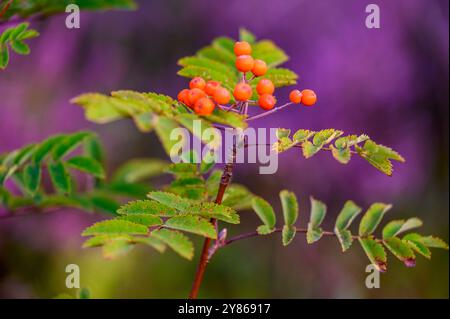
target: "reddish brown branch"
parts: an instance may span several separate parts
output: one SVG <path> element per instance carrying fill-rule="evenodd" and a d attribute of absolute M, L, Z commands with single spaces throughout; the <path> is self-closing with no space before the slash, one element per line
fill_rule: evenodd
<path fill-rule="evenodd" d="M 206 238 L 204 242 L 200 258 L 195 277 L 191 290 L 189 297 L 189 299 L 196 299 L 202 282 L 205 271 L 210 259 L 211 255 L 209 251 L 211 240 L 210 238 Z M 216 204 L 221 204 L 226 190 L 231 181 L 233 168 L 233 164 L 235 160 L 236 154 L 236 143 L 233 143 L 233 147 L 231 159 L 225 166 L 222 174 L 221 179 L 215 201 Z M 211 218 L 211 221 L 214 225 L 216 229 L 218 228 L 217 224 L 217 220 Z"/>
<path fill-rule="evenodd" d="M 1 10 L 0 13 L 0 18 L 4 15 L 9 8 L 13 1 L 14 0 L 9 0 Z"/>

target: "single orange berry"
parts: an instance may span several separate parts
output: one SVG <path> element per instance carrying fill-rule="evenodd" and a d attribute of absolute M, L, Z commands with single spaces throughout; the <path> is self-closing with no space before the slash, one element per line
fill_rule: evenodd
<path fill-rule="evenodd" d="M 298 90 L 292 90 L 289 95 L 289 98 L 291 102 L 297 104 L 301 103 L 302 97 L 302 93 Z"/>
<path fill-rule="evenodd" d="M 213 111 L 215 107 L 215 105 L 213 101 L 210 98 L 206 97 L 202 97 L 195 103 L 194 110 L 198 115 L 210 115 Z"/>
<path fill-rule="evenodd" d="M 276 103 L 276 99 L 273 95 L 269 94 L 263 94 L 259 97 L 258 102 L 259 106 L 263 109 L 265 110 L 269 110 L 273 108 L 274 107 Z"/>
<path fill-rule="evenodd" d="M 234 46 L 234 52 L 236 56 L 246 55 L 250 55 L 252 51 L 251 45 L 247 42 L 246 41 L 242 41 L 240 42 L 236 42 Z"/>
<path fill-rule="evenodd" d="M 213 96 L 216 90 L 221 87 L 221 86 L 220 82 L 216 81 L 208 81 L 205 86 L 204 90 L 208 96 Z"/>
<path fill-rule="evenodd" d="M 214 94 L 213 97 L 214 101 L 219 104 L 222 105 L 228 104 L 231 98 L 229 91 L 226 89 L 221 87 L 216 89 Z"/>
<path fill-rule="evenodd" d="M 240 82 L 242 83 L 238 83 L 235 87 L 233 94 L 236 100 L 241 101 L 245 101 L 249 99 L 252 95 L 252 90 L 251 86 L 246 83 Z"/>
<path fill-rule="evenodd" d="M 273 94 L 275 89 L 274 84 L 268 79 L 261 79 L 258 83 L 256 88 L 257 92 L 259 95 L 268 94 Z"/>
<path fill-rule="evenodd" d="M 267 65 L 264 61 L 256 59 L 255 61 L 254 59 L 254 65 L 251 71 L 256 76 L 260 76 L 264 75 L 267 71 Z"/>
<path fill-rule="evenodd" d="M 317 100 L 317 97 L 314 91 L 307 89 L 306 89 L 301 92 L 302 94 L 301 102 L 306 106 L 311 106 L 315 104 Z"/>
<path fill-rule="evenodd" d="M 237 57 L 236 62 L 235 64 L 237 69 L 242 72 L 248 72 L 252 70 L 254 66 L 254 62 L 253 58 L 249 55 L 241 55 Z"/>
<path fill-rule="evenodd" d="M 184 89 L 179 92 L 177 97 L 179 102 L 186 104 L 188 103 L 188 97 L 189 91 L 188 89 Z"/>
<path fill-rule="evenodd" d="M 190 81 L 189 85 L 190 89 L 198 88 L 199 89 L 203 90 L 205 87 L 206 83 L 204 79 L 200 77 L 195 77 Z"/>
<path fill-rule="evenodd" d="M 190 90 L 188 94 L 188 101 L 190 106 L 194 106 L 197 101 L 201 98 L 206 97 L 206 93 L 202 90 L 198 88 L 194 88 Z"/>

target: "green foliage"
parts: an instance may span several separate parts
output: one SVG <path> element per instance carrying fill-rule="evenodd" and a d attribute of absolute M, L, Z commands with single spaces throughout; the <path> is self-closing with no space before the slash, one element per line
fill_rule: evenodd
<path fill-rule="evenodd" d="M 10 49 L 16 53 L 22 55 L 28 55 L 30 52 L 30 47 L 23 41 L 32 39 L 40 35 L 36 30 L 28 28 L 30 24 L 26 23 L 22 23 L 18 25 L 4 30 L 2 34 L 0 34 L 0 70 L 5 69 L 8 65 L 10 58 Z"/>
<path fill-rule="evenodd" d="M 178 71 L 178 75 L 190 78 L 199 76 L 207 80 L 213 80 L 221 82 L 223 86 L 232 92 L 236 83 L 240 80 L 238 71 L 235 67 L 235 62 L 236 58 L 233 49 L 235 40 L 225 37 L 220 37 L 213 40 L 210 45 L 201 49 L 193 56 L 182 58 L 177 62 L 182 68 Z M 256 59 L 261 59 L 265 61 L 269 67 L 268 71 L 264 77 L 269 79 L 274 83 L 275 87 L 281 87 L 295 84 L 298 77 L 293 71 L 283 68 L 277 68 L 277 66 L 287 61 L 288 57 L 285 52 L 269 40 L 264 40 L 256 41 L 256 37 L 246 29 L 240 29 L 240 38 L 249 40 L 252 45 L 252 56 Z M 253 88 L 257 85 L 255 80 L 252 84 Z"/>
<path fill-rule="evenodd" d="M 193 255 L 193 245 L 180 231 L 198 235 L 209 238 L 217 239 L 217 230 L 209 220 L 212 218 L 232 224 L 239 224 L 239 216 L 235 210 L 227 206 L 205 201 L 203 202 L 172 193 L 160 191 L 153 191 L 148 194 L 149 200 L 142 200 L 134 201 L 122 206 L 117 210 L 118 216 L 112 219 L 89 226 L 83 233 L 84 236 L 95 236 L 85 243 L 84 247 L 92 247 L 103 246 L 103 253 L 106 257 L 113 258 L 129 251 L 129 247 L 135 244 L 145 244 L 154 246 L 154 239 L 138 240 L 133 235 L 143 235 L 149 233 L 148 238 L 154 238 L 166 244 L 183 257 L 191 259 Z M 105 245 L 110 245 L 111 241 L 115 242 L 113 247 L 119 246 L 125 249 L 120 249 L 120 254 L 112 255 L 105 251 Z M 177 173 L 186 170 L 188 162 L 169 166 L 169 171 Z M 120 235 L 120 243 L 110 237 Z M 158 245 L 156 250 L 163 252 L 162 246 Z M 108 237 L 95 238 L 100 235 L 108 235 Z M 181 178 L 176 181 L 182 181 L 187 178 Z M 123 235 L 129 236 L 123 239 Z"/>
<path fill-rule="evenodd" d="M 321 226 L 326 216 L 327 208 L 324 203 L 311 197 L 311 213 L 307 229 L 298 228 L 295 224 L 298 216 L 298 204 L 294 193 L 283 190 L 280 194 L 285 225 L 281 228 L 275 228 L 276 217 L 270 204 L 258 197 L 254 198 L 253 202 L 257 201 L 260 205 L 255 210 L 265 224 L 257 229 L 258 235 L 264 235 L 270 232 L 282 232 L 282 245 L 287 246 L 298 232 L 306 234 L 307 243 L 311 244 L 321 239 L 324 235 L 336 237 L 341 245 L 343 253 L 350 248 L 354 240 L 358 241 L 372 264 L 381 272 L 387 271 L 387 256 L 385 247 L 396 257 L 408 267 L 414 267 L 416 262 L 414 251 L 428 258 L 432 257 L 429 248 L 448 249 L 448 245 L 441 239 L 433 236 L 424 236 L 413 232 L 400 239 L 397 235 L 422 225 L 421 221 L 416 217 L 405 220 L 395 220 L 387 223 L 383 230 L 383 239 L 378 239 L 373 234 L 385 213 L 390 209 L 391 205 L 375 203 L 370 206 L 360 221 L 358 236 L 353 235 L 349 229 L 352 223 L 361 212 L 361 207 L 349 200 L 344 205 L 337 217 L 333 232 L 323 230 Z"/>
<path fill-rule="evenodd" d="M 91 132 L 82 131 L 71 134 L 60 134 L 52 136 L 39 143 L 33 143 L 4 154 L 0 155 L 0 204 L 9 210 L 13 214 L 21 208 L 38 209 L 47 209 L 63 207 L 71 207 L 90 212 L 96 211 L 115 215 L 123 199 L 141 198 L 154 188 L 148 183 L 148 179 L 161 175 L 167 166 L 167 163 L 160 160 L 150 159 L 135 159 L 125 163 L 114 173 L 112 180 L 106 180 L 105 162 L 102 147 L 96 135 Z M 77 185 L 78 175 L 76 170 L 91 177 L 94 182 L 91 189 L 79 189 Z M 5 185 L 6 181 L 11 181 L 21 192 L 20 196 L 10 192 Z M 46 186 L 47 175 L 53 187 Z"/>
<path fill-rule="evenodd" d="M 134 0 L 38 0 L 40 1 L 32 0 L 14 0 L 8 9 L 0 19 L 0 21 L 7 20 L 16 15 L 22 18 L 26 18 L 34 15 L 47 16 L 59 13 L 65 12 L 66 7 L 70 4 L 77 4 L 81 10 L 107 10 L 114 9 L 131 10 L 136 8 L 136 4 Z"/>
<path fill-rule="evenodd" d="M 62 134 L 51 137 L 40 143 L 31 144 L 3 155 L 0 161 L 0 185 L 3 185 L 8 179 L 12 179 L 15 184 L 21 189 L 24 196 L 33 198 L 39 201 L 43 201 L 47 195 L 42 185 L 42 178 L 43 170 L 47 169 L 51 179 L 54 188 L 57 192 L 68 194 L 71 192 L 73 180 L 69 172 L 69 168 L 75 168 L 95 177 L 104 178 L 104 169 L 103 164 L 88 156 L 74 156 L 65 158 L 77 149 L 81 148 L 86 141 L 96 138 L 94 133 L 88 132 L 78 132 L 73 134 Z"/>
<path fill-rule="evenodd" d="M 171 153 L 175 144 L 186 142 L 186 136 L 181 135 L 176 139 L 171 139 L 170 134 L 173 130 L 179 127 L 184 127 L 197 137 L 201 138 L 203 143 L 209 143 L 212 139 L 203 139 L 203 131 L 212 127 L 213 122 L 234 127 L 245 128 L 247 125 L 245 121 L 245 116 L 232 112 L 227 112 L 216 109 L 210 116 L 199 116 L 193 113 L 189 113 L 183 105 L 168 96 L 152 93 L 140 93 L 132 91 L 118 91 L 112 92 L 110 96 L 94 93 L 83 94 L 71 100 L 72 102 L 83 107 L 88 120 L 102 124 L 126 118 L 132 118 L 140 130 L 144 132 L 154 131 L 160 140 L 164 148 L 169 155 L 177 155 Z M 201 123 L 201 133 L 194 129 L 194 122 Z M 210 145 L 217 148 L 219 145 Z M 143 118 L 146 122 L 142 123 Z"/>
<path fill-rule="evenodd" d="M 321 150 L 331 151 L 334 158 L 342 164 L 346 164 L 350 161 L 352 154 L 357 154 L 386 175 L 391 176 L 393 171 L 392 160 L 404 163 L 404 159 L 400 154 L 388 147 L 378 144 L 371 140 L 364 134 L 359 136 L 353 135 L 342 136 L 344 132 L 333 129 L 328 129 L 317 131 L 313 131 L 302 129 L 295 132 L 291 138 L 291 130 L 279 128 L 277 132 L 278 141 L 272 145 L 273 150 L 279 153 L 286 151 L 294 147 L 302 149 L 302 153 L 305 158 L 310 158 Z M 363 146 L 358 145 L 364 142 Z"/>

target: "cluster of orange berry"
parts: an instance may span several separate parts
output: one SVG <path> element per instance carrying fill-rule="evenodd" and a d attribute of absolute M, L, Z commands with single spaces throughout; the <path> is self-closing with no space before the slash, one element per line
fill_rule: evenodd
<path fill-rule="evenodd" d="M 198 115 L 208 115 L 212 113 L 215 107 L 215 103 L 222 105 L 227 104 L 231 98 L 229 91 L 221 86 L 221 83 L 217 81 L 210 81 L 206 82 L 202 77 L 195 77 L 190 81 L 189 86 L 190 89 L 184 89 L 179 92 L 178 97 L 179 101 L 195 111 Z"/>
<path fill-rule="evenodd" d="M 189 89 L 184 89 L 178 93 L 178 100 L 190 108 L 196 113 L 200 115 L 208 115 L 212 113 L 216 104 L 223 105 L 227 104 L 231 99 L 230 93 L 227 89 L 222 87 L 220 82 L 216 81 L 206 81 L 200 77 L 194 77 L 189 84 Z M 233 92 L 234 99 L 239 102 L 246 102 L 252 97 L 253 93 L 252 88 L 245 79 L 245 74 L 252 71 L 254 78 L 265 75 L 268 69 L 267 65 L 263 60 L 255 59 L 251 56 L 252 48 L 248 42 L 242 41 L 234 44 L 234 52 L 237 58 L 235 63 L 237 70 L 244 74 L 243 80 L 236 85 Z M 256 90 L 259 97 L 257 102 L 260 107 L 265 110 L 273 109 L 277 101 L 273 94 L 275 90 L 275 87 L 271 80 L 264 78 L 257 83 Z M 313 106 L 317 99 L 316 94 L 311 90 L 306 89 L 302 91 L 296 90 L 291 91 L 289 97 L 290 101 L 295 104 L 301 103 L 307 106 Z"/>

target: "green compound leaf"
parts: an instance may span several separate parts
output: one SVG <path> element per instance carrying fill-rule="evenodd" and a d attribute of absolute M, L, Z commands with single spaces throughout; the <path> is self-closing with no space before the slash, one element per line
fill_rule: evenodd
<path fill-rule="evenodd" d="M 213 218 L 232 224 L 239 224 L 240 220 L 239 216 L 234 209 L 223 205 L 219 205 L 211 202 L 204 202 L 200 203 L 195 203 L 182 212 L 185 215 L 196 215 L 201 216 L 207 218 Z"/>
<path fill-rule="evenodd" d="M 252 50 L 252 56 L 256 59 L 260 59 L 266 62 L 267 65 L 271 68 L 277 66 L 286 62 L 289 58 L 285 52 L 281 49 L 273 42 L 269 40 L 262 40 L 253 45 Z"/>
<path fill-rule="evenodd" d="M 376 268 L 379 272 L 386 272 L 387 268 L 387 258 L 386 253 L 382 245 L 379 243 L 371 236 L 371 237 L 362 238 L 358 238 L 359 241 L 362 247 L 370 261 Z"/>
<path fill-rule="evenodd" d="M 184 178 L 195 177 L 199 175 L 198 172 L 198 168 L 196 164 L 190 163 L 176 163 L 168 165 L 164 172 L 172 174 L 176 177 L 179 178 Z"/>
<path fill-rule="evenodd" d="M 151 237 L 155 238 L 161 241 L 166 244 L 177 253 L 181 256 L 189 260 L 193 259 L 194 249 L 192 242 L 184 235 L 180 232 L 166 229 L 158 229 L 151 232 Z"/>
<path fill-rule="evenodd" d="M 56 145 L 52 153 L 53 153 L 53 158 L 55 161 L 60 160 L 63 156 L 67 154 L 82 144 L 86 138 L 92 137 L 92 133 L 90 132 L 79 132 L 72 134 L 65 137 Z"/>
<path fill-rule="evenodd" d="M 292 225 L 284 225 L 282 231 L 282 242 L 284 246 L 286 246 L 290 244 L 294 238 L 296 234 L 296 227 Z"/>
<path fill-rule="evenodd" d="M 58 192 L 66 194 L 71 192 L 71 178 L 64 165 L 62 162 L 58 162 L 54 163 L 50 163 L 48 166 L 48 170 L 53 184 L 55 188 Z"/>
<path fill-rule="evenodd" d="M 167 246 L 160 240 L 154 237 L 133 237 L 133 242 L 143 244 L 151 247 L 158 251 L 160 253 L 164 253 L 166 249 Z"/>
<path fill-rule="evenodd" d="M 308 244 L 311 244 L 319 240 L 323 235 L 323 230 L 319 227 L 325 218 L 327 209 L 326 205 L 322 202 L 311 197 L 310 196 L 311 206 L 311 211 L 310 220 L 308 224 L 307 235 L 306 234 Z"/>
<path fill-rule="evenodd" d="M 388 204 L 380 203 L 373 203 L 366 212 L 361 221 L 359 227 L 359 236 L 363 237 L 371 235 L 375 230 L 381 221 L 385 213 L 391 209 L 392 205 Z"/>
<path fill-rule="evenodd" d="M 192 206 L 194 202 L 192 200 L 180 197 L 180 196 L 170 193 L 159 191 L 154 191 L 156 192 L 151 192 L 147 195 L 149 198 L 154 200 L 164 205 L 177 210 L 184 211 L 188 209 Z"/>
<path fill-rule="evenodd" d="M 274 228 L 276 223 L 276 217 L 272 206 L 266 201 L 260 197 L 254 197 L 252 200 L 252 207 L 253 209 L 264 224 L 262 228 L 261 225 L 258 229 L 258 232 L 262 234 L 267 234 L 271 232 Z"/>
<path fill-rule="evenodd" d="M 297 220 L 299 212 L 299 208 L 297 199 L 294 193 L 290 192 L 286 190 L 282 190 L 279 195 L 281 201 L 283 214 L 285 225 L 290 226 L 294 225 Z"/>
<path fill-rule="evenodd" d="M 351 247 L 353 240 L 352 234 L 348 229 L 355 218 L 361 213 L 362 209 L 353 202 L 349 200 L 345 204 L 338 216 L 336 222 L 334 230 L 341 245 L 343 253 L 344 252 Z"/>
<path fill-rule="evenodd" d="M 55 146 L 59 144 L 62 140 L 66 138 L 66 136 L 64 135 L 58 134 L 60 135 L 55 135 L 48 138 L 38 145 L 37 146 L 32 157 L 33 162 L 36 164 L 40 164 L 53 149 Z"/>
<path fill-rule="evenodd" d="M 227 187 L 222 204 L 222 205 L 230 207 L 236 210 L 247 210 L 252 208 L 251 203 L 254 196 L 245 186 L 238 184 L 232 184 Z M 212 196 L 216 196 L 217 191 L 211 194 Z"/>
<path fill-rule="evenodd" d="M 129 221 L 117 219 L 113 219 L 109 220 L 98 222 L 87 228 L 82 232 L 82 236 L 108 235 L 115 235 L 119 234 L 132 235 L 144 235 L 148 233 L 147 227 L 139 224 L 134 223 Z"/>
<path fill-rule="evenodd" d="M 174 120 L 164 117 L 160 116 L 155 118 L 155 131 L 167 154 L 171 157 L 178 155 L 177 152 L 178 150 L 176 146 L 182 146 L 185 144 L 187 136 L 180 131 L 180 134 L 176 136 L 178 138 L 171 138 L 171 134 L 168 132 L 176 132 L 175 130 L 179 128 L 179 124 Z"/>
<path fill-rule="evenodd" d="M 133 245 L 126 239 L 121 238 L 117 238 L 110 241 L 104 244 L 102 250 L 102 254 L 104 258 L 109 259 L 115 259 L 122 256 L 126 254 L 132 249 L 133 249 Z"/>
<path fill-rule="evenodd" d="M 138 158 L 126 162 L 117 169 L 114 173 L 112 179 L 114 182 L 133 183 L 144 181 L 151 178 L 161 175 L 167 167 L 168 163 L 164 161 L 158 159 L 144 158 Z"/>
<path fill-rule="evenodd" d="M 164 226 L 168 228 L 179 230 L 192 233 L 213 239 L 217 239 L 217 234 L 215 228 L 209 221 L 198 216 L 177 216 L 171 218 L 167 220 Z"/>
<path fill-rule="evenodd" d="M 36 30 L 27 30 L 30 24 L 26 23 L 22 23 L 18 25 L 11 27 L 5 30 L 0 36 L 0 69 L 5 69 L 9 62 L 9 46 L 16 54 L 27 55 L 30 53 L 30 49 L 28 45 L 23 40 L 28 40 L 38 36 L 39 34 Z M 13 6 L 2 14 L 8 13 L 15 7 Z"/>
<path fill-rule="evenodd" d="M 392 164 L 390 160 L 394 160 L 400 162 L 405 162 L 404 158 L 398 153 L 392 149 L 383 145 L 377 144 L 371 140 L 367 140 L 362 148 L 358 146 L 354 146 L 359 155 L 367 160 L 373 166 L 387 175 L 391 176 L 393 171 Z"/>
<path fill-rule="evenodd" d="M 390 250 L 392 254 L 405 264 L 405 266 L 410 267 L 414 267 L 416 263 L 416 258 L 412 249 L 405 243 L 400 239 L 396 237 L 392 237 L 385 239 L 383 242 L 386 247 Z"/>
<path fill-rule="evenodd" d="M 399 234 L 404 232 L 415 228 L 420 227 L 424 224 L 423 223 L 420 219 L 414 217 L 407 220 L 395 220 L 390 222 L 384 227 L 382 232 L 383 238 L 384 239 L 390 238 L 398 235 Z"/>
<path fill-rule="evenodd" d="M 66 161 L 66 164 L 70 167 L 89 174 L 94 176 L 98 178 L 105 178 L 105 172 L 103 167 L 99 162 L 94 159 L 88 157 L 80 156 L 75 156 L 77 157 L 73 157 Z"/>
<path fill-rule="evenodd" d="M 178 195 L 183 196 L 181 197 L 188 198 L 194 200 L 202 200 L 206 199 L 207 195 L 207 191 L 206 189 L 205 182 L 202 178 L 196 177 L 190 177 L 186 178 L 181 178 L 174 181 L 169 186 L 166 190 Z"/>
<path fill-rule="evenodd" d="M 119 220 L 123 220 L 135 223 L 136 224 L 143 225 L 147 227 L 162 225 L 163 222 L 161 218 L 157 216 L 148 214 L 128 214 L 130 215 L 125 215 L 118 217 Z"/>
<path fill-rule="evenodd" d="M 117 210 L 118 214 L 124 215 L 137 214 L 147 214 L 164 217 L 169 217 L 174 216 L 178 213 L 175 209 L 162 204 L 156 201 L 150 200 L 136 200 L 138 201 L 133 201 L 126 204 L 126 205 L 122 206 Z"/>

